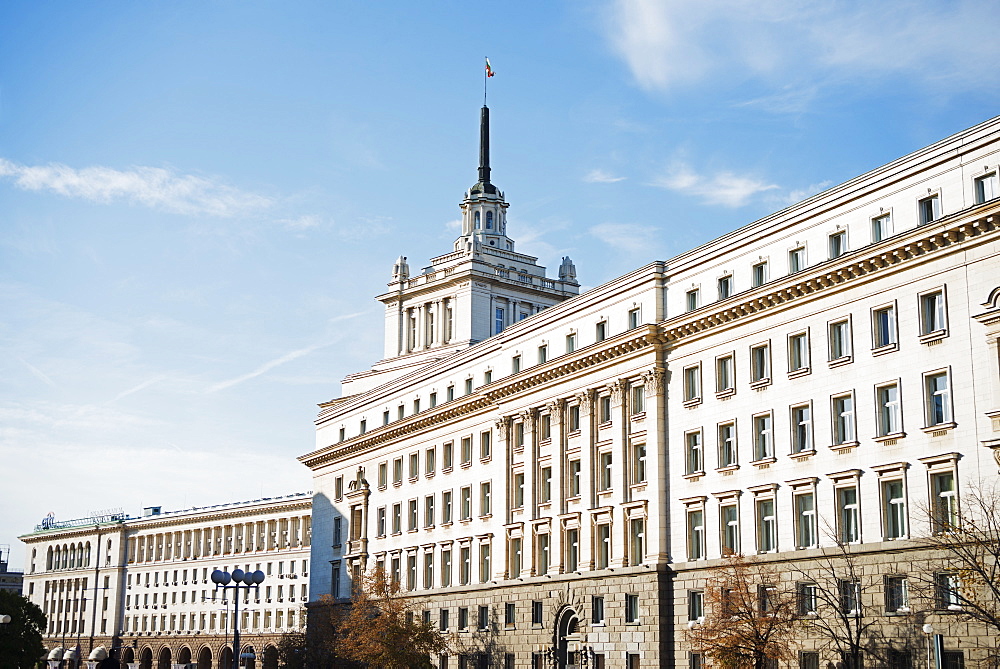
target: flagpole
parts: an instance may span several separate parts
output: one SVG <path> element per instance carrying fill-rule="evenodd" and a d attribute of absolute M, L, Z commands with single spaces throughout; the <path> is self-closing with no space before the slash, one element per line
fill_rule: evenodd
<path fill-rule="evenodd" d="M 484 107 L 487 106 L 487 87 L 488 71 L 485 66 L 483 71 L 484 75 Z"/>

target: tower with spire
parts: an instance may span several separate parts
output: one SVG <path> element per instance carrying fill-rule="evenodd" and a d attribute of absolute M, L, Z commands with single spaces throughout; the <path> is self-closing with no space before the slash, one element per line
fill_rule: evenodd
<path fill-rule="evenodd" d="M 536 257 L 516 252 L 514 240 L 507 236 L 506 212 L 509 206 L 502 192 L 491 181 L 489 107 L 481 108 L 478 179 L 465 193 L 460 205 L 462 213 L 462 229 L 450 252 L 434 258 L 417 274 L 411 274 L 406 256 L 400 256 L 393 267 L 389 291 L 377 297 L 385 306 L 384 358 L 369 371 L 346 377 L 343 388 L 344 395 L 355 394 L 389 381 L 419 366 L 496 335 L 513 324 L 579 293 L 575 267 L 569 257 L 563 257 L 557 278 L 546 278 L 545 267 L 538 265 Z"/>

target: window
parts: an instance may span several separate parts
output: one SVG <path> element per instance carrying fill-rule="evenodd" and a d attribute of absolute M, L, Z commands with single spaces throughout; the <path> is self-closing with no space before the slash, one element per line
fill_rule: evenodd
<path fill-rule="evenodd" d="M 872 238 L 873 243 L 882 241 L 892 235 L 891 226 L 891 217 L 888 213 L 880 216 L 873 218 L 871 222 Z"/>
<path fill-rule="evenodd" d="M 639 619 L 639 596 L 636 594 L 625 594 L 625 623 L 636 623 Z"/>
<path fill-rule="evenodd" d="M 483 431 L 480 435 L 480 458 L 485 460 L 491 457 L 491 431 Z"/>
<path fill-rule="evenodd" d="M 883 505 L 884 539 L 891 540 L 906 538 L 907 534 L 908 518 L 903 479 L 883 480 L 881 487 Z"/>
<path fill-rule="evenodd" d="M 907 650 L 901 650 L 893 648 L 888 648 L 886 654 L 886 669 L 913 669 L 913 660 L 911 651 Z M 942 668 L 946 666 L 944 659 L 945 652 L 942 657 Z"/>
<path fill-rule="evenodd" d="M 522 539 L 519 537 L 510 538 L 510 548 L 509 555 L 510 559 L 509 572 L 508 578 L 517 578 L 520 574 L 522 570 Z"/>
<path fill-rule="evenodd" d="M 704 461 L 702 443 L 702 435 L 700 431 L 694 431 L 685 434 L 686 455 L 685 462 L 685 474 L 699 474 L 704 472 Z"/>
<path fill-rule="evenodd" d="M 516 617 L 516 612 L 515 603 L 511 602 L 505 602 L 505 617 L 504 621 L 506 627 L 512 627 L 515 625 Z"/>
<path fill-rule="evenodd" d="M 688 560 L 691 561 L 704 559 L 706 550 L 705 543 L 704 513 L 703 509 L 691 509 L 687 511 L 688 556 Z"/>
<path fill-rule="evenodd" d="M 441 553 L 441 587 L 447 587 L 451 585 L 452 563 L 452 553 L 450 548 L 444 548 Z"/>
<path fill-rule="evenodd" d="M 683 372 L 684 386 L 683 388 L 684 392 L 683 398 L 685 402 L 693 402 L 701 399 L 701 370 L 700 365 L 696 365 L 684 368 Z"/>
<path fill-rule="evenodd" d="M 513 480 L 513 508 L 522 508 L 524 505 L 524 495 L 525 477 L 523 472 L 514 473 Z"/>
<path fill-rule="evenodd" d="M 552 501 L 552 470 L 551 466 L 540 467 L 539 476 L 539 503 L 547 503 Z"/>
<path fill-rule="evenodd" d="M 464 383 L 464 394 L 467 395 L 473 393 L 473 384 L 474 382 L 472 378 L 467 378 Z"/>
<path fill-rule="evenodd" d="M 576 334 L 574 333 L 566 336 L 566 352 L 571 353 L 575 351 L 576 347 Z"/>
<path fill-rule="evenodd" d="M 953 471 L 933 473 L 930 478 L 932 499 L 931 500 L 933 527 L 934 533 L 940 533 L 950 531 L 958 526 L 960 522 L 955 482 L 955 475 Z"/>
<path fill-rule="evenodd" d="M 429 495 L 425 497 L 425 512 L 424 527 L 433 527 L 435 524 L 435 495 Z"/>
<path fill-rule="evenodd" d="M 928 427 L 950 423 L 952 419 L 951 412 L 951 405 L 948 372 L 938 372 L 925 375 L 924 379 L 926 412 L 926 423 Z"/>
<path fill-rule="evenodd" d="M 819 653 L 814 651 L 802 651 L 799 655 L 799 669 L 820 669 L 819 660 Z"/>
<path fill-rule="evenodd" d="M 699 291 L 698 289 L 693 289 L 686 292 L 686 311 L 692 311 L 698 308 L 700 300 Z"/>
<path fill-rule="evenodd" d="M 408 500 L 408 530 L 413 531 L 417 529 L 418 521 L 418 515 L 417 500 Z"/>
<path fill-rule="evenodd" d="M 769 552 L 773 552 L 777 550 L 777 528 L 775 512 L 775 502 L 773 498 L 765 498 L 756 501 L 756 508 L 758 551 L 762 553 Z"/>
<path fill-rule="evenodd" d="M 461 630 L 468 630 L 468 608 L 464 607 L 460 607 L 458 610 L 458 628 Z"/>
<path fill-rule="evenodd" d="M 434 587 L 434 556 L 433 552 L 426 552 L 424 555 L 424 564 L 423 585 L 424 589 L 430 589 Z M 427 616 L 427 621 L 429 624 L 429 617 L 430 611 L 425 611 L 425 615 Z"/>
<path fill-rule="evenodd" d="M 543 625 L 543 602 L 535 600 L 531 604 L 531 623 L 534 625 Z"/>
<path fill-rule="evenodd" d="M 432 408 L 436 407 L 437 403 L 437 393 L 435 392 L 431 392 L 429 396 L 429 406 Z"/>
<path fill-rule="evenodd" d="M 632 454 L 633 458 L 632 467 L 632 484 L 638 484 L 646 482 L 646 448 L 645 444 L 634 444 L 632 447 Z"/>
<path fill-rule="evenodd" d="M 591 623 L 596 625 L 599 624 L 603 624 L 605 620 L 604 596 L 592 596 L 591 619 Z"/>
<path fill-rule="evenodd" d="M 383 412 L 383 426 L 388 425 L 390 421 L 390 413 L 388 409 Z"/>
<path fill-rule="evenodd" d="M 890 383 L 876 388 L 878 419 L 877 423 L 878 431 L 878 436 L 885 436 L 902 433 L 902 420 L 900 403 L 899 388 L 898 384 Z"/>
<path fill-rule="evenodd" d="M 401 503 L 395 503 L 392 508 L 392 530 L 393 534 L 397 534 L 401 532 Z"/>
<path fill-rule="evenodd" d="M 445 470 L 450 470 L 453 466 L 453 442 L 447 442 L 442 445 L 443 453 L 443 461 L 442 463 Z"/>
<path fill-rule="evenodd" d="M 568 414 L 569 432 L 575 432 L 580 430 L 580 409 L 579 405 L 571 405 L 568 409 Z"/>
<path fill-rule="evenodd" d="M 516 355 L 512 357 L 512 373 L 517 373 L 521 371 L 521 355 Z"/>
<path fill-rule="evenodd" d="M 800 582 L 796 584 L 797 606 L 799 615 L 803 615 L 816 614 L 818 607 L 818 589 L 815 583 Z"/>
<path fill-rule="evenodd" d="M 834 445 L 842 445 L 855 442 L 854 412 L 853 395 L 848 394 L 832 397 L 832 403 L 833 439 Z"/>
<path fill-rule="evenodd" d="M 687 597 L 688 621 L 697 621 L 704 618 L 704 591 L 700 590 L 688 590 Z"/>
<path fill-rule="evenodd" d="M 452 504 L 453 495 L 451 490 L 442 492 L 442 523 L 447 524 L 452 522 L 452 510 L 453 502 Z"/>
<path fill-rule="evenodd" d="M 1000 184 L 998 184 L 998 173 L 994 171 L 975 180 L 975 193 L 976 203 L 983 203 L 996 198 L 1000 195 Z"/>
<path fill-rule="evenodd" d="M 629 329 L 634 329 L 639 327 L 640 323 L 640 308 L 634 308 L 628 311 L 628 321 Z"/>
<path fill-rule="evenodd" d="M 514 444 L 516 448 L 523 448 L 525 441 L 525 426 L 523 422 L 514 423 Z"/>
<path fill-rule="evenodd" d="M 551 415 L 547 413 L 539 416 L 539 436 L 541 441 L 545 441 L 551 439 Z"/>
<path fill-rule="evenodd" d="M 945 300 L 943 290 L 938 290 L 920 295 L 919 300 L 920 311 L 921 335 L 928 335 L 946 331 L 946 323 Z"/>
<path fill-rule="evenodd" d="M 461 495 L 460 502 L 460 520 L 467 520 L 471 519 L 471 489 L 470 485 L 465 487 L 461 488 L 460 495 Z"/>
<path fill-rule="evenodd" d="M 795 527 L 796 548 L 802 549 L 816 547 L 818 543 L 817 523 L 814 492 L 795 494 L 794 499 L 796 529 Z"/>
<path fill-rule="evenodd" d="M 770 413 L 756 416 L 753 419 L 754 443 L 754 460 L 761 460 L 774 457 L 774 449 L 772 429 L 772 418 Z"/>
<path fill-rule="evenodd" d="M 838 258 L 847 252 L 847 232 L 842 230 L 829 235 L 828 239 L 829 253 L 830 259 Z"/>
<path fill-rule="evenodd" d="M 839 602 L 842 613 L 853 616 L 861 616 L 861 587 L 858 581 L 843 579 L 839 579 L 838 584 Z"/>
<path fill-rule="evenodd" d="M 800 453 L 813 450 L 811 411 L 811 405 L 802 405 L 791 408 L 792 446 L 792 453 Z"/>
<path fill-rule="evenodd" d="M 918 211 L 920 224 L 927 224 L 932 222 L 940 217 L 940 199 L 938 195 L 934 195 L 924 198 L 918 201 Z"/>
<path fill-rule="evenodd" d="M 435 474 L 436 460 L 436 456 L 435 447 L 425 449 L 425 475 L 429 476 Z"/>
<path fill-rule="evenodd" d="M 645 412 L 644 403 L 645 389 L 644 385 L 634 385 L 631 387 L 630 406 L 630 412 L 632 416 L 637 416 Z"/>
<path fill-rule="evenodd" d="M 729 467 L 737 464 L 736 438 L 735 423 L 725 423 L 718 426 L 718 466 L 721 468 Z"/>
<path fill-rule="evenodd" d="M 740 550 L 739 519 L 737 504 L 727 504 L 720 507 L 721 540 L 722 552 L 723 556 L 739 554 Z"/>
<path fill-rule="evenodd" d="M 377 536 L 382 537 L 386 536 L 387 516 L 385 507 L 379 507 L 377 511 Z"/>
<path fill-rule="evenodd" d="M 420 399 L 418 398 L 413 401 L 413 414 L 416 414 L 420 412 Z"/>
<path fill-rule="evenodd" d="M 599 409 L 600 421 L 602 424 L 611 422 L 612 418 L 612 407 L 611 398 L 608 394 L 599 398 Z"/>
<path fill-rule="evenodd" d="M 805 268 L 805 247 L 798 247 L 788 252 L 788 267 L 789 274 L 793 274 L 802 270 Z"/>
<path fill-rule="evenodd" d="M 407 555 L 407 571 L 406 590 L 415 590 L 417 586 L 417 557 L 415 554 Z"/>
<path fill-rule="evenodd" d="M 568 461 L 568 490 L 570 499 L 581 495 L 581 462 L 578 458 Z"/>
<path fill-rule="evenodd" d="M 720 301 L 729 297 L 733 294 L 733 278 L 731 274 L 718 279 L 717 285 L 718 287 L 718 297 Z"/>
<path fill-rule="evenodd" d="M 607 336 L 607 322 L 602 320 L 597 323 L 595 327 L 595 338 L 598 343 L 605 340 Z"/>
<path fill-rule="evenodd" d="M 492 381 L 492 370 L 486 370 L 483 375 L 483 381 L 484 385 L 489 385 Z"/>
<path fill-rule="evenodd" d="M 497 307 L 495 310 L 495 315 L 494 334 L 500 333 L 504 329 L 505 319 L 505 310 L 501 307 Z"/>
<path fill-rule="evenodd" d="M 601 452 L 598 457 L 599 463 L 599 471 L 598 490 L 604 492 L 612 489 L 612 452 Z"/>
<path fill-rule="evenodd" d="M 439 613 L 439 627 L 440 631 L 447 631 L 449 628 L 449 617 L 450 609 L 441 609 Z"/>
<path fill-rule="evenodd" d="M 547 345 L 543 345 L 538 347 L 538 364 L 542 364 L 547 362 L 547 357 L 548 349 Z"/>
<path fill-rule="evenodd" d="M 550 565 L 550 538 L 548 533 L 544 533 L 536 535 L 536 575 L 543 575 L 547 573 Z"/>
<path fill-rule="evenodd" d="M 595 533 L 596 545 L 596 564 L 598 569 L 605 569 L 609 567 L 611 554 L 611 527 L 609 523 L 597 524 Z"/>
<path fill-rule="evenodd" d="M 734 355 L 728 355 L 716 359 L 716 393 L 722 393 L 731 392 L 735 390 L 734 359 Z"/>
<path fill-rule="evenodd" d="M 809 345 L 807 333 L 797 333 L 788 337 L 788 368 L 790 373 L 802 370 L 808 370 L 809 366 Z"/>
<path fill-rule="evenodd" d="M 566 553 L 565 570 L 569 572 L 574 572 L 578 570 L 579 566 L 579 529 L 570 529 L 566 531 L 565 540 L 565 549 Z"/>
<path fill-rule="evenodd" d="M 472 436 L 468 437 L 463 437 L 461 440 L 461 464 L 466 465 L 470 464 L 472 460 Z"/>
<path fill-rule="evenodd" d="M 471 581 L 471 546 L 464 546 L 460 548 L 460 585 L 468 585 Z"/>
<path fill-rule="evenodd" d="M 951 572 L 941 572 L 935 574 L 934 577 L 937 605 L 939 609 L 957 610 L 961 610 L 961 584 L 957 573 Z"/>
<path fill-rule="evenodd" d="M 885 579 L 885 602 L 886 612 L 890 613 L 894 613 L 898 612 L 902 613 L 909 612 L 909 604 L 908 579 L 904 576 L 887 576 Z"/>
<path fill-rule="evenodd" d="M 383 488 L 387 487 L 388 477 L 388 464 L 384 462 L 379 464 L 378 469 L 378 484 L 379 488 Z"/>
<path fill-rule="evenodd" d="M 856 486 L 836 488 L 836 496 L 839 540 L 843 543 L 860 543 L 860 518 L 858 498 L 858 491 Z"/>
<path fill-rule="evenodd" d="M 835 361 L 851 357 L 852 352 L 850 323 L 847 319 L 831 323 L 828 328 L 829 340 L 829 361 Z"/>
<path fill-rule="evenodd" d="M 481 485 L 481 503 L 480 516 L 488 516 L 492 514 L 491 493 L 491 482 L 483 482 Z"/>
<path fill-rule="evenodd" d="M 768 264 L 765 260 L 752 265 L 752 283 L 753 287 L 758 287 L 766 283 L 768 279 Z"/>
<path fill-rule="evenodd" d="M 367 431 L 367 423 L 366 419 L 362 419 L 360 422 L 359 427 L 359 434 L 365 434 Z"/>
<path fill-rule="evenodd" d="M 333 545 L 338 546 L 342 544 L 342 519 L 339 517 L 335 517 L 333 524 Z"/>
<path fill-rule="evenodd" d="M 416 479 L 419 474 L 419 453 L 413 453 L 409 455 L 409 479 Z"/>
<path fill-rule="evenodd" d="M 769 344 L 761 344 L 751 348 L 751 383 L 763 383 L 769 381 L 771 375 L 770 370 L 770 353 Z"/>
<path fill-rule="evenodd" d="M 491 577 L 491 547 L 489 543 L 481 543 L 479 550 L 479 555 L 480 559 L 479 564 L 479 579 L 481 583 L 485 583 L 489 581 Z"/>
<path fill-rule="evenodd" d="M 689 652 L 688 663 L 688 669 L 704 669 L 705 667 L 704 657 L 702 653 L 693 652 Z"/>

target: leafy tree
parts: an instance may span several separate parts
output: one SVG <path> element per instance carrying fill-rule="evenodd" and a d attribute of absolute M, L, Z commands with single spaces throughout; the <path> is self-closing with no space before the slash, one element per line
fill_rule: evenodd
<path fill-rule="evenodd" d="M 34 667 L 39 658 L 43 655 L 42 634 L 46 624 L 46 617 L 40 608 L 18 593 L 0 590 L 0 615 L 10 615 L 11 622 L 0 626 L 0 669 L 27 669 Z"/>
<path fill-rule="evenodd" d="M 382 569 L 362 576 L 362 582 L 355 588 L 349 611 L 336 621 L 336 651 L 339 656 L 380 669 L 430 668 L 430 655 L 445 652 L 449 643 L 431 623 L 423 621 L 416 606 L 417 602 L 401 593 L 399 584 L 386 577 Z"/>
<path fill-rule="evenodd" d="M 704 619 L 691 622 L 687 633 L 692 649 L 703 654 L 723 669 L 766 669 L 777 666 L 777 661 L 789 661 L 794 657 L 793 648 L 796 629 L 799 624 L 796 614 L 796 594 L 781 581 L 779 572 L 759 560 L 741 555 L 732 555 L 725 558 L 725 563 L 713 569 L 706 585 Z"/>
<path fill-rule="evenodd" d="M 292 632 L 282 635 L 277 646 L 279 665 L 285 669 L 305 669 L 306 665 L 306 634 L 298 632 Z"/>

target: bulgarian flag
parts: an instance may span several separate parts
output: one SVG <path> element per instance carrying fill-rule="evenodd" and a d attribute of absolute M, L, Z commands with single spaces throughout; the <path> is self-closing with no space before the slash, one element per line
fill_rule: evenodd
<path fill-rule="evenodd" d="M 494 77 L 495 73 L 492 68 L 488 56 L 485 60 L 485 71 L 487 77 Z"/>

